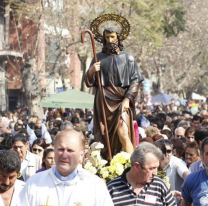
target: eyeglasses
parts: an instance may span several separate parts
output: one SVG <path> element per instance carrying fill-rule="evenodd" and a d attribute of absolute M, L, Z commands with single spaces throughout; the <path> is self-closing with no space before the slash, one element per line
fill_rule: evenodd
<path fill-rule="evenodd" d="M 166 151 L 169 155 L 172 151 L 171 149 L 167 149 Z"/>
<path fill-rule="evenodd" d="M 32 149 L 34 152 L 38 151 L 39 153 L 43 151 L 42 149 L 38 149 L 34 148 Z"/>

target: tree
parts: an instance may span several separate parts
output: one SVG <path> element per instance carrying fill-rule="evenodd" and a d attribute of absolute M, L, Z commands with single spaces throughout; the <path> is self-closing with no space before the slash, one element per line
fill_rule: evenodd
<path fill-rule="evenodd" d="M 33 76 L 29 77 L 37 80 L 35 84 L 38 85 L 36 95 L 32 94 L 32 86 L 29 81 L 25 81 L 29 83 L 24 85 L 25 90 L 30 94 L 26 94 L 27 101 L 37 103 L 35 98 L 41 99 L 44 94 L 44 87 L 47 87 L 44 82 L 44 77 L 46 77 L 45 70 L 49 75 L 58 73 L 65 69 L 64 63 L 68 54 L 77 53 L 82 63 L 84 69 L 83 72 L 84 74 L 87 67 L 87 62 L 92 54 L 90 40 L 84 44 L 80 44 L 80 35 L 81 31 L 89 27 L 91 20 L 103 13 L 107 13 L 114 12 L 126 16 L 133 28 L 131 34 L 125 43 L 127 50 L 135 55 L 138 62 L 143 63 L 148 56 L 147 54 L 155 52 L 163 42 L 165 36 L 169 37 L 178 35 L 179 32 L 184 30 L 183 10 L 179 5 L 177 0 L 160 0 L 156 1 L 152 0 L 135 1 L 131 0 L 110 0 L 112 1 L 102 0 L 98 2 L 94 0 L 44 0 L 23 1 L 7 0 L 11 6 L 12 22 L 13 29 L 17 31 L 16 42 L 12 46 L 16 49 L 24 51 L 24 58 L 18 65 L 19 68 L 27 68 L 27 59 L 33 59 L 36 63 L 36 67 Z M 47 29 L 51 31 L 45 35 L 44 30 L 44 25 L 48 25 Z M 25 34 L 24 31 L 30 28 L 31 33 Z M 102 45 L 96 44 L 98 52 Z M 146 73 L 150 75 L 151 69 L 147 69 Z M 31 111 L 36 107 L 30 107 Z M 15 63 L 10 60 L 10 64 Z M 27 77 L 25 73 L 21 75 Z M 39 75 L 39 79 L 34 77 Z M 50 61 L 53 56 L 53 62 Z M 27 71 L 22 69 L 23 72 Z"/>
<path fill-rule="evenodd" d="M 154 88 L 154 93 L 163 92 L 171 93 L 184 98 L 190 98 L 192 92 L 197 90 L 197 87 L 203 84 L 203 80 L 206 76 L 207 72 L 207 51 L 206 44 L 208 39 L 206 26 L 208 21 L 206 17 L 207 9 L 207 5 L 206 1 L 183 1 L 182 5 L 186 11 L 186 23 L 185 32 L 179 33 L 177 37 L 173 37 L 165 39 L 163 46 L 157 52 L 152 55 L 148 55 L 146 59 L 144 59 L 143 64 L 147 68 L 151 68 L 150 75 L 155 74 L 158 78 L 153 82 Z"/>

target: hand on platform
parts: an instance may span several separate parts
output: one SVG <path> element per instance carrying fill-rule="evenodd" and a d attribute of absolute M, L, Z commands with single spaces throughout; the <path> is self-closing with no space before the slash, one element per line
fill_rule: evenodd
<path fill-rule="evenodd" d="M 126 98 L 122 101 L 121 106 L 121 114 L 129 109 L 129 104 L 130 100 L 127 98 Z"/>

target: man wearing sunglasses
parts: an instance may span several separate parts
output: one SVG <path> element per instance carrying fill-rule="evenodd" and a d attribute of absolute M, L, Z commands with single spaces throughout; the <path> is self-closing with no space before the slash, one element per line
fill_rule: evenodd
<path fill-rule="evenodd" d="M 164 168 L 164 171 L 166 171 L 166 175 L 169 177 L 171 188 L 171 190 L 174 190 L 181 191 L 181 185 L 182 185 L 184 180 L 190 173 L 188 169 L 183 160 L 176 157 L 172 155 L 173 145 L 171 141 L 169 140 L 162 139 L 157 141 L 160 142 L 164 144 L 166 148 L 167 152 L 167 160 L 168 158 L 167 164 Z"/>

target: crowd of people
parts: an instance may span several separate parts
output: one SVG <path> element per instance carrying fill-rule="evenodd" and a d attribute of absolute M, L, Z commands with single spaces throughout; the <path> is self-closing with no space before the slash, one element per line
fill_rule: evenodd
<path fill-rule="evenodd" d="M 207 184 L 208 150 L 208 113 L 205 103 L 196 114 L 192 114 L 191 107 L 180 109 L 174 106 L 172 111 L 167 111 L 162 104 L 151 108 L 146 105 L 137 105 L 134 116 L 134 122 L 136 126 L 135 137 L 137 146 L 131 155 L 131 167 L 126 169 L 122 175 L 106 184 L 97 176 L 91 174 L 82 168 L 82 164 L 89 146 L 94 142 L 93 131 L 93 111 L 77 109 L 56 109 L 44 108 L 45 117 L 41 119 L 30 113 L 26 107 L 19 108 L 14 112 L 1 112 L 0 119 L 0 205 L 73 205 L 149 205 L 153 204 L 162 205 L 198 205 L 207 205 L 208 188 Z M 169 179 L 170 186 L 157 175 L 158 171 L 163 171 L 165 176 Z"/>

